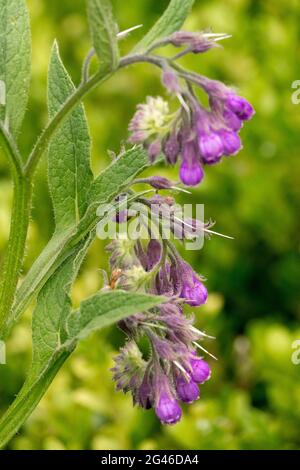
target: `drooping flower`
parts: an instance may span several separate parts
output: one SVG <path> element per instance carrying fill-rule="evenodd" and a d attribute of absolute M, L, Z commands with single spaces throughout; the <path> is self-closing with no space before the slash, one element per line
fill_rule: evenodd
<path fill-rule="evenodd" d="M 253 117 L 254 113 L 254 109 L 250 103 L 244 98 L 235 94 L 230 94 L 227 96 L 226 103 L 226 107 L 233 112 L 242 120 L 249 120 Z"/>
<path fill-rule="evenodd" d="M 209 366 L 205 361 L 201 359 L 195 354 L 193 354 L 190 359 L 191 369 L 191 376 L 193 380 L 197 383 L 202 384 L 211 378 L 211 370 Z"/>
<path fill-rule="evenodd" d="M 207 302 L 208 294 L 207 290 L 203 283 L 195 276 L 193 276 L 192 281 L 186 282 L 184 283 L 181 295 L 181 297 L 185 299 L 188 304 L 195 307 L 203 305 Z"/>
<path fill-rule="evenodd" d="M 190 404 L 191 403 L 199 399 L 200 395 L 200 393 L 199 388 L 196 382 L 191 379 L 189 379 L 185 380 L 185 379 L 181 377 L 177 379 L 176 385 L 176 389 L 179 397 L 182 402 Z"/>
<path fill-rule="evenodd" d="M 176 130 L 169 135 L 165 141 L 163 150 L 166 157 L 167 163 L 172 164 L 170 165 L 175 165 L 177 161 L 181 148 L 177 132 L 176 133 Z"/>
<path fill-rule="evenodd" d="M 175 262 L 175 267 L 181 280 L 181 290 L 180 297 L 185 299 L 186 303 L 191 306 L 196 307 L 200 306 L 206 303 L 208 297 L 208 293 L 206 288 L 201 281 L 199 277 L 194 271 L 189 264 L 184 261 L 178 256 Z"/>
<path fill-rule="evenodd" d="M 158 240 L 154 239 L 151 239 L 148 245 L 147 249 L 147 253 L 148 263 L 147 270 L 151 271 L 159 262 L 161 258 L 162 250 L 161 244 Z"/>
<path fill-rule="evenodd" d="M 176 94 L 180 92 L 180 86 L 178 77 L 174 70 L 170 67 L 168 67 L 164 69 L 162 77 L 162 82 L 163 84 L 170 93 Z"/>
<path fill-rule="evenodd" d="M 180 172 L 180 179 L 186 186 L 196 186 L 203 180 L 204 174 L 203 165 L 213 165 L 220 162 L 223 156 L 236 155 L 242 148 L 242 143 L 238 134 L 242 127 L 244 122 L 250 120 L 255 113 L 253 106 L 244 98 L 240 96 L 231 88 L 216 80 L 212 80 L 199 74 L 186 72 L 171 61 L 166 62 L 163 58 L 152 58 L 163 68 L 163 76 L 162 81 L 168 92 L 179 100 L 179 109 L 174 113 L 169 112 L 168 104 L 160 98 L 148 98 L 146 105 L 138 105 L 138 110 L 129 127 L 131 134 L 130 141 L 143 143 L 148 150 L 150 160 L 154 161 L 159 152 L 163 152 L 168 163 L 174 165 L 181 157 Z M 180 31 L 160 41 L 160 45 L 171 44 L 177 47 L 187 47 L 183 52 L 202 53 L 216 46 L 218 41 L 229 36 L 225 34 L 199 33 Z M 197 98 L 193 90 L 195 86 L 200 88 L 207 94 L 209 106 L 205 107 Z"/>

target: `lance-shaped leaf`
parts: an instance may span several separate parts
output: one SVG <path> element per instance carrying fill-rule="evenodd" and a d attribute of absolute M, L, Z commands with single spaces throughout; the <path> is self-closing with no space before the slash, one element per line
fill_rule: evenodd
<path fill-rule="evenodd" d="M 67 321 L 66 328 L 69 341 L 77 341 L 86 337 L 93 332 L 100 329 L 115 323 L 130 315 L 140 312 L 146 311 L 164 302 L 166 299 L 162 297 L 116 290 L 103 293 L 99 293 L 83 302 L 82 303 L 79 311 L 72 312 Z"/>
<path fill-rule="evenodd" d="M 129 185 L 137 174 L 142 172 L 146 167 L 150 165 L 148 154 L 141 146 L 137 146 L 120 155 L 117 159 L 113 161 L 111 165 L 96 178 L 93 182 L 88 197 L 88 204 L 92 206 L 102 203 L 108 202 L 128 185 Z"/>
<path fill-rule="evenodd" d="M 119 61 L 118 38 L 117 40 L 118 28 L 112 10 L 111 0 L 87 0 L 88 18 L 93 44 L 98 57 L 103 68 L 111 71 L 117 68 Z"/>
<path fill-rule="evenodd" d="M 0 120 L 6 123 L 11 133 L 16 137 L 20 130 L 26 109 L 28 98 L 30 79 L 31 55 L 31 40 L 29 18 L 28 12 L 25 0 L 0 0 L 0 81 L 6 86 L 2 85 L 2 93 L 5 89 L 5 106 L 0 106 Z"/>
<path fill-rule="evenodd" d="M 134 52 L 139 53 L 145 52 L 154 42 L 163 37 L 166 37 L 171 34 L 179 30 L 183 24 L 189 13 L 193 5 L 194 0 L 171 0 L 167 8 L 164 13 L 152 28 L 145 36 L 136 46 L 134 49 Z"/>
<path fill-rule="evenodd" d="M 86 197 L 93 177 L 90 166 L 90 157 L 91 145 L 87 122 L 83 106 L 79 104 L 62 125 L 53 138 L 49 147 L 48 158 L 49 185 L 53 203 L 56 226 L 56 231 L 60 232 L 76 225 L 86 209 Z M 74 92 L 75 88 L 60 58 L 57 44 L 55 43 L 52 50 L 49 72 L 48 87 L 48 98 L 49 114 L 51 119 L 59 111 L 70 95 Z"/>

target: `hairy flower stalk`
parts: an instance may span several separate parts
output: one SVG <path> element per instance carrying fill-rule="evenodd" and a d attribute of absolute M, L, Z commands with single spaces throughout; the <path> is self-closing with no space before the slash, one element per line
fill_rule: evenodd
<path fill-rule="evenodd" d="M 152 238 L 146 242 L 142 240 L 115 239 L 107 248 L 110 253 L 111 277 L 110 284 L 105 289 L 110 288 L 146 292 L 163 296 L 169 299 L 159 307 L 142 312 L 119 322 L 119 326 L 127 337 L 127 343 L 115 359 L 115 365 L 112 370 L 117 389 L 132 394 L 134 404 L 146 409 L 153 408 L 160 421 L 165 424 L 174 424 L 179 421 L 182 415 L 180 403 L 192 403 L 200 397 L 199 385 L 210 379 L 210 368 L 206 362 L 196 354 L 195 343 L 200 342 L 206 336 L 193 326 L 194 318 L 185 316 L 183 308 L 185 304 L 194 307 L 199 307 L 206 303 L 208 294 L 202 278 L 181 258 L 173 244 L 160 238 Z M 159 225 L 159 214 L 172 215 L 175 202 L 172 198 L 157 195 L 147 199 L 142 199 L 146 212 L 150 211 Z M 192 227 L 195 237 L 205 230 L 205 223 L 189 220 L 187 225 Z M 148 338 L 148 351 L 142 353 L 139 346 L 141 338 Z M 183 239 L 191 236 L 192 230 L 183 230 Z M 171 230 L 174 236 L 177 227 L 171 217 Z M 160 180 L 154 181 L 150 179 L 148 183 L 156 186 Z M 162 187 L 167 186 L 166 181 L 162 181 Z"/>
<path fill-rule="evenodd" d="M 179 158 L 181 162 L 179 175 L 182 182 L 188 186 L 197 186 L 204 179 L 204 166 L 219 163 L 225 157 L 236 155 L 242 148 L 242 144 L 239 134 L 244 122 L 250 120 L 254 114 L 254 109 L 246 99 L 236 94 L 234 90 L 217 81 L 210 79 L 199 74 L 184 72 L 176 65 L 175 60 L 188 53 L 204 53 L 218 45 L 216 42 L 229 36 L 223 34 L 217 35 L 206 33 L 196 33 L 180 31 L 159 42 L 156 47 L 171 44 L 176 47 L 186 48 L 171 60 L 166 60 L 160 57 L 160 64 L 156 55 L 152 60 L 163 68 L 162 82 L 168 93 L 172 96 L 177 98 L 180 106 L 176 111 L 171 113 L 168 102 L 161 97 L 148 97 L 145 104 L 140 104 L 129 126 L 130 136 L 129 141 L 133 143 L 143 143 L 148 150 L 150 161 L 154 161 L 162 151 L 168 164 L 174 165 Z M 207 94 L 209 107 L 204 106 L 196 96 L 194 92 L 195 85 Z"/>

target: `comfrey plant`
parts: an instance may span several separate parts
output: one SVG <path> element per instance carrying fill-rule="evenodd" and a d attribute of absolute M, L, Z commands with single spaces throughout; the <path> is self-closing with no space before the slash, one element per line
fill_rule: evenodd
<path fill-rule="evenodd" d="M 10 233 L 1 273 L 0 298 L 0 341 L 4 342 L 26 308 L 35 300 L 32 325 L 33 358 L 25 383 L 12 404 L 0 421 L 0 447 L 5 446 L 35 408 L 62 366 L 81 340 L 96 330 L 117 323 L 127 337 L 127 342 L 115 361 L 113 376 L 118 388 L 131 393 L 134 403 L 144 408 L 153 408 L 162 423 L 173 424 L 179 420 L 182 412 L 179 402 L 190 403 L 199 398 L 199 386 L 210 378 L 210 367 L 196 351 L 206 352 L 201 343 L 206 334 L 196 329 L 191 318 L 184 316 L 184 304 L 197 308 L 206 302 L 208 294 L 203 279 L 178 253 L 172 240 L 165 236 L 164 222 L 168 216 L 172 237 L 187 240 L 211 234 L 210 225 L 195 219 L 183 220 L 179 217 L 172 194 L 181 188 L 159 175 L 144 179 L 138 177 L 145 168 L 164 157 L 170 165 L 180 159 L 180 180 L 186 185 L 193 186 L 202 182 L 204 166 L 219 162 L 222 157 L 237 154 L 242 144 L 238 134 L 244 122 L 250 119 L 254 112 L 252 106 L 232 89 L 221 83 L 187 71 L 178 64 L 178 59 L 187 54 L 201 54 L 216 46 L 227 35 L 179 31 L 193 4 L 193 0 L 172 0 L 163 15 L 130 54 L 120 58 L 118 42 L 131 31 L 119 32 L 112 12 L 110 0 L 87 0 L 88 17 L 93 46 L 83 63 L 82 82 L 76 87 L 72 82 L 61 60 L 57 43 L 53 47 L 50 60 L 48 83 L 48 99 L 49 121 L 27 158 L 20 153 L 17 143 L 27 104 L 30 78 L 31 51 L 29 19 L 25 0 L 0 0 L 0 147 L 9 164 L 14 184 L 14 194 Z M 162 81 L 169 94 L 178 100 L 179 108 L 171 112 L 167 101 L 160 97 L 148 98 L 146 104 L 140 105 L 131 123 L 129 140 L 134 146 L 122 152 L 101 175 L 94 177 L 90 167 L 91 142 L 82 101 L 91 90 L 125 67 L 148 62 L 162 70 Z M 142 207 L 142 215 L 137 222 L 140 226 L 149 215 L 154 215 L 154 227 L 148 233 L 150 239 L 118 237 L 109 244 L 111 271 L 102 290 L 81 303 L 77 311 L 72 308 L 70 291 L 91 243 L 96 235 L 96 227 L 112 216 L 97 210 L 107 203 L 118 209 L 113 217 L 117 224 L 138 220 L 133 201 Z M 42 157 L 47 158 L 49 186 L 55 218 L 55 230 L 51 239 L 27 274 L 20 281 L 32 204 L 33 184 L 37 166 Z M 168 44 L 181 49 L 174 57 L 170 58 L 155 53 Z M 209 107 L 200 103 L 195 92 L 198 86 L 208 95 Z M 131 187 L 137 183 L 149 184 L 150 190 L 135 192 Z M 90 64 L 93 57 L 98 58 L 98 71 L 90 74 Z M 142 349 L 140 339 L 147 338 L 148 349 Z M 173 193 L 165 196 L 164 189 Z"/>

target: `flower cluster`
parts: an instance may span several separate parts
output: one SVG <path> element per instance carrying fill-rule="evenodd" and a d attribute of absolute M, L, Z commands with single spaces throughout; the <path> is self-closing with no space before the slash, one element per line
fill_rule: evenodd
<path fill-rule="evenodd" d="M 171 113 L 167 102 L 160 97 L 154 98 L 148 97 L 146 104 L 139 105 L 138 109 L 129 126 L 131 143 L 143 143 L 148 148 L 149 158 L 153 161 L 162 151 L 168 164 L 174 164 L 181 158 L 180 179 L 186 186 L 196 186 L 201 182 L 204 176 L 204 166 L 218 164 L 223 156 L 227 157 L 238 153 L 242 149 L 242 144 L 239 134 L 244 122 L 250 120 L 254 114 L 254 109 L 246 99 L 240 96 L 231 88 L 218 81 L 212 80 L 199 74 L 187 72 L 176 64 L 175 60 L 167 61 L 162 57 L 155 56 L 152 60 L 163 69 L 162 81 L 168 92 L 177 97 L 180 105 L 176 112 Z M 200 53 L 205 52 L 216 45 L 216 40 L 227 36 L 215 38 L 211 35 L 184 32 L 180 31 L 166 39 L 164 43 L 170 43 L 177 47 L 186 46 L 185 52 Z M 194 89 L 195 85 L 205 92 L 208 98 L 209 107 L 204 106 L 196 96 Z"/>
<path fill-rule="evenodd" d="M 173 424 L 179 421 L 182 414 L 180 402 L 191 403 L 200 397 L 199 386 L 208 380 L 211 374 L 210 367 L 202 358 L 197 356 L 196 349 L 203 349 L 200 343 L 206 335 L 194 327 L 192 318 L 186 317 L 183 310 L 184 303 L 195 308 L 206 303 L 208 294 L 202 277 L 195 273 L 191 266 L 183 260 L 171 242 L 155 236 L 145 242 L 141 240 L 115 239 L 107 248 L 110 253 L 111 279 L 110 288 L 119 288 L 127 290 L 136 290 L 162 296 L 166 299 L 159 307 L 138 314 L 121 321 L 118 325 L 127 336 L 127 343 L 116 358 L 113 370 L 114 378 L 118 389 L 132 394 L 134 404 L 146 409 L 153 408 L 160 421 L 165 424 Z M 156 195 L 144 202 L 146 209 L 157 205 L 157 214 L 164 208 L 174 206 L 173 198 Z M 198 221 L 190 221 L 196 234 L 205 229 L 206 225 Z M 142 352 L 139 346 L 141 338 L 147 338 L 148 348 Z M 159 184 L 160 178 L 148 181 L 155 186 Z M 184 234 L 188 237 L 192 234 L 187 230 Z M 173 224 L 173 234 L 177 229 Z"/>

